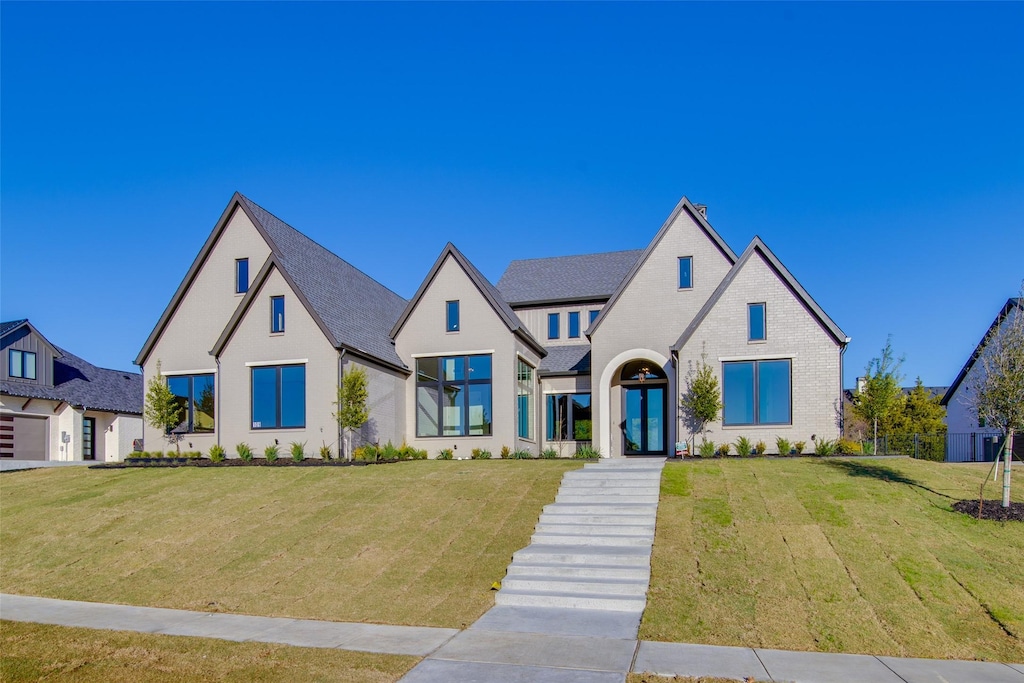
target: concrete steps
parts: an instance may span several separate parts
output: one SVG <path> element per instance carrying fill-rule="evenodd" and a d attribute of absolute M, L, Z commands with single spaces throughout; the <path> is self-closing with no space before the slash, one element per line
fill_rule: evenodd
<path fill-rule="evenodd" d="M 627 596 L 619 597 L 613 596 L 584 594 L 566 595 L 555 592 L 525 591 L 507 590 L 503 588 L 496 597 L 496 604 L 502 605 L 528 607 L 548 607 L 626 612 L 642 612 L 646 605 L 646 596 L 634 597 Z"/>
<path fill-rule="evenodd" d="M 597 578 L 616 578 L 649 581 L 649 570 L 644 567 L 630 567 L 599 565 L 592 565 L 584 566 L 535 563 L 531 564 L 513 564 L 508 567 L 507 577 L 548 576 L 554 577 L 569 578 L 579 577 L 584 579 Z"/>

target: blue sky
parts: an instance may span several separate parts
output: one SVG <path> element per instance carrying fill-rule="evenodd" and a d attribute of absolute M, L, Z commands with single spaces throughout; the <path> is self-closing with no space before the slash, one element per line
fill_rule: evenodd
<path fill-rule="evenodd" d="M 853 340 L 845 357 L 847 386 L 892 335 L 895 350 L 906 355 L 905 374 L 931 385 L 949 384 L 1007 297 L 1016 295 L 1024 275 L 1024 3 L 637 4 L 23 3 L 0 3 L 0 318 L 30 318 L 51 341 L 99 365 L 127 369 L 234 191 L 240 191 L 407 298 L 450 239 L 494 282 L 511 259 L 644 247 L 681 196 L 709 205 L 709 220 L 738 253 L 758 234 Z"/>

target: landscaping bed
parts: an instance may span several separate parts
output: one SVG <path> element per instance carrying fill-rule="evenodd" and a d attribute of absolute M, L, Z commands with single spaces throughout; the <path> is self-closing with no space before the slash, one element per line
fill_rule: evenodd
<path fill-rule="evenodd" d="M 981 519 L 997 521 L 1017 521 L 1024 522 L 1024 502 L 1012 502 L 1008 508 L 1003 508 L 1001 500 L 985 500 L 982 509 Z M 979 500 L 962 500 L 953 504 L 953 509 L 978 519 Z"/>
<path fill-rule="evenodd" d="M 98 464 L 90 466 L 90 469 L 114 469 L 168 467 L 333 467 L 364 466 L 376 464 L 388 464 L 400 461 L 398 459 L 371 461 L 362 461 L 326 460 L 315 458 L 309 458 L 299 461 L 281 458 L 270 462 L 264 458 L 254 458 L 247 460 L 232 458 L 216 462 L 203 458 L 186 458 L 129 458 L 122 462 Z"/>

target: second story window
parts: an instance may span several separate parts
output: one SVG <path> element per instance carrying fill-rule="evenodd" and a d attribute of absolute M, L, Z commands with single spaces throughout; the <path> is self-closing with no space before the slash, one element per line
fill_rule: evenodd
<path fill-rule="evenodd" d="M 569 338 L 580 338 L 580 313 L 576 311 L 568 313 L 568 321 L 569 329 L 568 334 Z"/>
<path fill-rule="evenodd" d="M 560 313 L 548 313 L 548 339 L 559 339 L 560 333 Z"/>
<path fill-rule="evenodd" d="M 34 380 L 37 379 L 36 357 L 36 353 L 14 349 L 11 349 L 9 356 L 9 373 L 10 377 Z"/>
<path fill-rule="evenodd" d="M 271 299 L 271 333 L 283 333 L 285 330 L 285 300 L 283 296 L 273 296 Z"/>
<path fill-rule="evenodd" d="M 458 332 L 460 328 L 460 311 L 458 299 L 453 301 L 447 301 L 446 306 L 446 332 Z"/>
<path fill-rule="evenodd" d="M 600 309 L 594 309 L 589 311 L 589 324 L 592 325 L 597 318 L 600 312 Z"/>
<path fill-rule="evenodd" d="M 249 285 L 249 281 L 248 258 L 242 258 L 235 261 L 236 267 L 235 278 L 236 282 L 235 287 L 235 292 L 239 294 L 243 294 L 247 292 Z"/>
<path fill-rule="evenodd" d="M 688 289 L 692 288 L 692 257 L 686 256 L 688 257 L 679 257 L 678 261 L 679 263 L 679 276 L 678 289 Z"/>
<path fill-rule="evenodd" d="M 753 304 L 748 304 L 748 341 L 766 341 L 766 303 L 755 303 Z"/>

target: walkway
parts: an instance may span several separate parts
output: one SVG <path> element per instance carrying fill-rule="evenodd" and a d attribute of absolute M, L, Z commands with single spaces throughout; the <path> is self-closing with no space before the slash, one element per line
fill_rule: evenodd
<path fill-rule="evenodd" d="M 0 472 L 26 470 L 44 468 L 70 466 L 85 466 L 98 464 L 103 461 L 84 461 L 86 460 L 68 461 L 4 459 L 0 461 Z"/>

